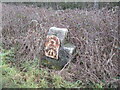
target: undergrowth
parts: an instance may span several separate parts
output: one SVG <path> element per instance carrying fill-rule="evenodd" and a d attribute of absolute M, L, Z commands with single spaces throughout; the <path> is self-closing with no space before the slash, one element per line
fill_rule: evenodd
<path fill-rule="evenodd" d="M 76 88 L 80 87 L 78 88 L 83 88 L 84 86 L 81 81 L 71 82 L 65 80 L 60 76 L 56 74 L 52 73 L 48 70 L 47 69 L 39 68 L 37 66 L 37 62 L 33 61 L 28 62 L 28 61 L 25 62 L 20 65 L 19 67 L 14 64 L 14 62 L 11 62 L 10 59 L 11 58 L 13 57 L 13 49 L 9 50 L 6 50 L 2 49 L 2 54 L 1 52 L 0 56 L 2 60 L 2 67 L 1 65 L 0 69 L 2 69 L 2 87 L 5 88 Z"/>
<path fill-rule="evenodd" d="M 114 7 L 111 9 L 106 8 L 98 9 L 85 10 L 75 9 L 58 10 L 50 9 L 28 6 L 21 5 L 17 6 L 17 5 L 2 4 L 2 44 L 4 49 L 9 49 L 12 47 L 17 48 L 11 50 L 16 52 L 9 54 L 11 52 L 8 50 L 3 50 L 3 53 L 1 55 L 3 60 L 2 64 L 3 72 L 6 72 L 3 76 L 3 87 L 60 87 L 85 87 L 91 87 L 100 88 L 104 87 L 109 88 L 114 88 L 118 87 L 118 83 L 120 83 L 120 74 L 118 71 L 118 67 L 119 58 L 118 54 L 120 49 L 119 37 L 118 32 L 118 18 L 119 7 Z M 68 35 L 66 38 L 69 42 L 75 45 L 77 50 L 75 58 L 72 61 L 67 68 L 63 69 L 60 75 L 54 74 L 61 71 L 50 70 L 45 67 L 42 68 L 38 67 L 38 63 L 34 62 L 35 61 L 39 62 L 35 58 L 37 57 L 40 62 L 41 57 L 44 53 L 43 51 L 45 38 L 48 30 L 52 26 L 60 28 L 66 28 L 69 30 Z M 32 21 L 37 21 L 37 24 L 30 22 Z M 11 70 L 4 71 L 9 68 Z M 30 59 L 30 62 L 26 61 Z M 48 73 L 44 75 L 44 72 Z M 37 75 L 34 73 L 38 73 Z M 16 63 L 13 62 L 18 62 Z"/>

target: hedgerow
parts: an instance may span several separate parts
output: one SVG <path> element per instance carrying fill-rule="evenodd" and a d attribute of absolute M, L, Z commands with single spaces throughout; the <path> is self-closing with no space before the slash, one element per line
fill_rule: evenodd
<path fill-rule="evenodd" d="M 25 61 L 34 61 L 37 57 L 39 65 L 40 65 L 41 61 L 41 56 L 43 55 L 44 41 L 46 34 L 50 27 L 54 27 L 53 26 L 62 28 L 66 28 L 70 31 L 66 39 L 77 47 L 76 55 L 75 57 L 69 65 L 68 67 L 61 70 L 50 70 L 54 73 L 59 73 L 59 75 L 67 81 L 76 82 L 79 80 L 86 85 L 86 87 L 90 86 L 91 84 L 93 85 L 97 83 L 99 88 L 99 85 L 103 87 L 118 87 L 119 79 L 120 76 L 118 70 L 118 58 L 119 60 L 118 54 L 119 50 L 118 29 L 118 13 L 119 7 L 114 7 L 111 9 L 104 8 L 100 9 L 82 10 L 78 9 L 54 10 L 51 8 L 48 9 L 30 6 L 29 7 L 22 5 L 15 6 L 17 5 L 15 5 L 3 4 L 2 19 L 2 47 L 7 50 L 9 50 L 12 46 L 14 49 L 14 56 L 16 63 L 16 65 L 24 64 Z M 44 79 L 40 79 L 42 83 L 43 87 L 49 87 L 48 82 L 45 78 Z M 59 80 L 58 79 L 57 83 L 51 84 L 54 86 L 61 87 L 62 87 L 63 83 L 63 82 L 59 82 Z M 30 87 L 38 87 L 36 85 L 32 83 Z M 33 80 L 35 76 L 32 77 L 27 79 Z M 18 76 L 21 80 L 24 77 Z M 62 83 L 61 85 L 59 86 L 58 83 Z M 25 74 L 29 76 L 29 73 Z M 31 67 L 29 64 L 29 68 Z M 65 85 L 68 86 L 69 88 L 69 85 Z M 28 71 L 30 73 L 29 69 Z"/>

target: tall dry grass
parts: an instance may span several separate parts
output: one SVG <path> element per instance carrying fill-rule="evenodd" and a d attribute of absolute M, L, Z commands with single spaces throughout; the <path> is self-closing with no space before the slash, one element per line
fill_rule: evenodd
<path fill-rule="evenodd" d="M 2 19 L 3 30 L 2 31 L 2 43 L 4 48 L 8 49 L 11 47 L 15 47 L 16 49 L 16 53 L 15 57 L 17 61 L 17 62 L 28 59 L 28 60 L 35 59 L 37 56 L 40 60 L 40 58 L 43 54 L 43 51 L 44 45 L 43 45 L 46 34 L 50 27 L 54 26 L 57 27 L 63 28 L 67 28 L 69 29 L 69 33 L 67 37 L 67 40 L 74 44 L 77 48 L 76 55 L 72 62 L 70 63 L 69 67 L 65 68 L 61 73 L 61 77 L 62 75 L 66 80 L 73 81 L 80 80 L 87 84 L 91 83 L 98 83 L 102 84 L 106 87 L 114 87 L 118 84 L 119 80 L 120 79 L 117 79 L 120 75 L 118 71 L 118 64 L 119 58 L 118 53 L 119 49 L 118 30 L 118 7 L 114 7 L 114 8 L 109 10 L 105 8 L 98 10 L 88 10 L 90 11 L 76 9 L 72 10 L 68 9 L 64 10 L 58 10 L 48 9 L 36 7 L 31 6 L 27 7 L 23 5 L 15 6 L 16 5 L 3 4 Z"/>

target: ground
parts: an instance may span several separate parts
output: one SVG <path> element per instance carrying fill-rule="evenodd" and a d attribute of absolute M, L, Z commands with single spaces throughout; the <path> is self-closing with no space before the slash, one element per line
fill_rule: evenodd
<path fill-rule="evenodd" d="M 2 35 L 2 50 L 5 51 L 1 56 L 3 59 L 2 67 L 3 71 L 2 76 L 4 80 L 2 86 L 5 87 L 27 87 L 31 85 L 31 87 L 82 87 L 80 88 L 89 87 L 97 87 L 101 88 L 105 87 L 114 88 L 118 87 L 118 83 L 120 79 L 120 76 L 118 70 L 118 58 L 119 60 L 118 54 L 119 48 L 118 33 L 118 8 L 114 7 L 111 9 L 104 8 L 100 9 L 83 10 L 77 9 L 56 10 L 49 8 L 49 9 L 30 6 L 20 5 L 15 5 L 3 4 L 2 13 L 2 28 L 3 26 Z M 77 47 L 77 50 L 75 56 L 72 61 L 67 67 L 61 70 L 56 70 L 54 67 L 50 69 L 46 66 L 41 65 L 41 56 L 43 55 L 44 41 L 46 34 L 50 27 L 54 27 L 53 26 L 61 28 L 67 28 L 69 31 L 68 35 L 66 39 Z M 36 23 L 31 23 L 32 19 L 38 21 L 39 25 L 36 26 Z M 11 53 L 11 48 L 15 49 L 12 51 L 13 55 L 9 54 L 4 54 L 10 50 Z M 32 68 L 30 62 L 33 61 L 38 63 L 36 64 L 31 64 L 35 67 Z M 47 75 L 43 75 L 42 71 L 46 71 Z M 17 82 L 19 78 L 21 82 Z M 27 67 L 25 62 L 27 62 Z M 8 83 L 12 81 L 13 83 Z"/>

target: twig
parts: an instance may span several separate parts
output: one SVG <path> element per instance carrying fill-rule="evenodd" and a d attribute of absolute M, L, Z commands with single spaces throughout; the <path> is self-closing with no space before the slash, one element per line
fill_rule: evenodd
<path fill-rule="evenodd" d="M 72 58 L 73 55 L 73 57 L 77 54 L 75 53 L 76 54 L 72 55 L 70 55 L 69 60 L 60 71 L 58 74 L 62 74 L 61 73 L 67 66 L 68 65 L 69 65 L 73 58 Z"/>

